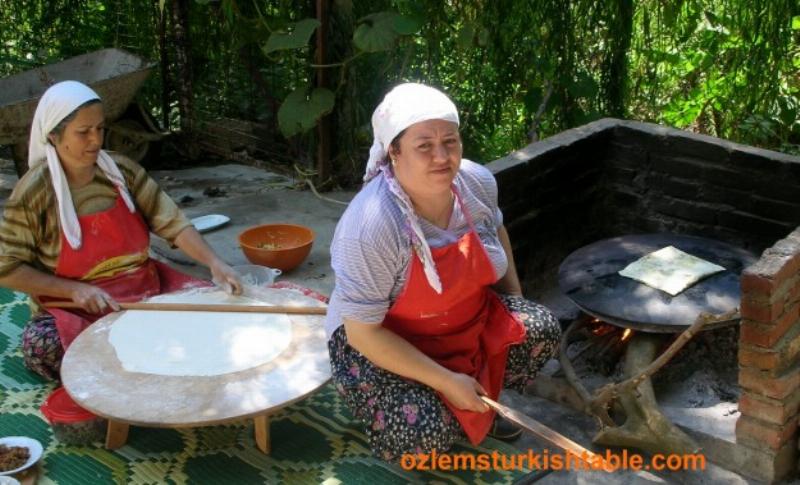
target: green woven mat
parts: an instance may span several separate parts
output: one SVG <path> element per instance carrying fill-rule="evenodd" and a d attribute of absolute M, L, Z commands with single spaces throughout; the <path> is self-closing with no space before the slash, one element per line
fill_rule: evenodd
<path fill-rule="evenodd" d="M 115 451 L 104 450 L 99 442 L 96 446 L 66 446 L 55 440 L 48 424 L 39 411 L 40 405 L 54 388 L 24 367 L 20 347 L 22 330 L 29 317 L 27 296 L 0 287 L 0 436 L 19 435 L 32 437 L 40 441 L 44 447 L 39 484 L 92 484 L 115 483 L 156 484 L 288 483 L 367 484 L 435 483 L 512 483 L 522 472 L 496 471 L 470 471 L 410 472 L 372 457 L 365 436 L 330 384 L 308 399 L 286 408 L 271 418 L 271 455 L 260 454 L 255 447 L 252 422 L 238 424 L 177 430 L 132 427 L 127 445 Z M 489 438 L 484 443 L 487 447 L 456 447 L 450 453 L 498 451 L 507 454 L 515 453 L 513 447 Z"/>

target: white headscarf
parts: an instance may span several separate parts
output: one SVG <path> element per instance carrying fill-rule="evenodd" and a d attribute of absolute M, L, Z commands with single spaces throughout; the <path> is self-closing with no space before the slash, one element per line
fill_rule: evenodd
<path fill-rule="evenodd" d="M 60 225 L 70 246 L 75 250 L 81 247 L 81 230 L 65 174 L 54 146 L 49 143 L 47 136 L 62 120 L 86 102 L 100 98 L 91 88 L 79 82 L 73 81 L 64 81 L 51 86 L 40 99 L 33 119 L 29 146 L 28 163 L 30 169 L 46 161 L 48 166 L 57 201 Z M 125 185 L 124 179 L 115 162 L 102 148 L 98 156 L 97 165 L 111 182 L 115 185 L 131 213 L 135 212 L 135 206 Z"/>
<path fill-rule="evenodd" d="M 399 207 L 406 218 L 413 248 L 421 261 L 429 284 L 437 293 L 442 294 L 441 281 L 435 267 L 429 246 L 421 229 L 418 217 L 408 196 L 397 181 L 388 163 L 388 151 L 391 143 L 398 134 L 415 123 L 431 120 L 444 120 L 459 124 L 458 112 L 452 101 L 442 92 L 429 86 L 415 83 L 406 83 L 397 86 L 389 92 L 375 110 L 372 116 L 374 139 L 364 177 L 365 184 L 382 172 L 390 190 L 397 198 Z"/>

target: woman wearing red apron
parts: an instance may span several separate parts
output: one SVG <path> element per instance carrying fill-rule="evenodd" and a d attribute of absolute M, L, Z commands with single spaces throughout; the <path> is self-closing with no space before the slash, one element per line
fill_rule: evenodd
<path fill-rule="evenodd" d="M 523 298 L 508 239 L 497 204 L 496 182 L 488 169 L 462 158 L 456 107 L 442 92 L 420 84 L 404 84 L 392 89 L 371 117 L 375 136 L 363 188 L 352 202 L 338 224 L 331 251 L 336 280 L 326 322 L 334 383 L 353 414 L 365 424 L 373 453 L 389 461 L 399 460 L 403 453 L 446 451 L 456 441 L 464 438 L 475 444 L 497 431 L 495 416 L 478 396 L 485 394 L 496 400 L 503 387 L 521 390 L 555 351 L 560 334 L 558 322 L 547 309 Z"/>
<path fill-rule="evenodd" d="M 113 157 L 102 149 L 104 126 L 103 107 L 96 93 L 82 83 L 67 81 L 52 85 L 41 98 L 32 123 L 29 153 L 29 171 L 20 179 L 6 205 L 0 227 L 0 285 L 30 294 L 35 301 L 70 300 L 79 304 L 82 309 L 74 311 L 52 309 L 45 311 L 39 306 L 23 332 L 23 356 L 28 367 L 48 379 L 57 379 L 63 352 L 80 332 L 101 316 L 118 308 L 118 302 L 137 301 L 149 296 L 195 285 L 209 285 L 205 281 L 194 279 L 148 258 L 150 230 L 171 242 L 208 267 L 216 282 L 229 284 L 234 292 L 242 290 L 239 281 L 232 269 L 213 252 L 174 203 L 136 163 L 117 155 Z"/>

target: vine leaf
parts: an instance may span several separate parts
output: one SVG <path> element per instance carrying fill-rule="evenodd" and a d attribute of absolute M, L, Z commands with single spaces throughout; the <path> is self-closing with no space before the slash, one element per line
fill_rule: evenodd
<path fill-rule="evenodd" d="M 301 87 L 289 94 L 282 104 L 278 112 L 278 121 L 281 132 L 287 138 L 311 129 L 321 117 L 332 111 L 336 97 L 333 92 L 324 88 L 316 88 L 309 94 L 306 87 Z"/>
<path fill-rule="evenodd" d="M 422 18 L 415 16 L 409 16 L 396 14 L 393 20 L 393 28 L 399 35 L 412 35 L 418 32 L 424 24 L 424 20 Z"/>
<path fill-rule="evenodd" d="M 320 23 L 317 19 L 307 18 L 291 24 L 287 25 L 288 32 L 274 32 L 270 35 L 262 49 L 265 54 L 269 54 L 275 51 L 301 48 L 307 46 L 311 36 Z"/>
<path fill-rule="evenodd" d="M 377 52 L 389 50 L 394 46 L 398 37 L 402 35 L 411 35 L 419 31 L 424 23 L 418 16 L 405 16 L 394 12 L 384 11 L 368 15 L 359 20 L 359 25 L 354 32 L 353 41 L 358 49 L 365 52 Z"/>
<path fill-rule="evenodd" d="M 393 12 L 379 12 L 362 18 L 362 22 L 356 29 L 353 36 L 353 40 L 357 48 L 366 52 L 378 52 L 388 50 L 392 48 L 398 36 L 393 27 Z"/>

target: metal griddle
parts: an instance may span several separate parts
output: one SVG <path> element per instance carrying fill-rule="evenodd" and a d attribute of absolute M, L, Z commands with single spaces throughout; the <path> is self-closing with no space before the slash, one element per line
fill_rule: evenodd
<path fill-rule="evenodd" d="M 585 312 L 597 318 L 620 327 L 658 333 L 674 333 L 684 331 L 702 313 L 717 315 L 733 311 L 739 307 L 740 295 L 740 275 L 743 269 L 756 261 L 756 256 L 750 252 L 727 243 L 706 238 L 672 234 L 645 234 L 641 235 L 628 235 L 600 241 L 581 248 L 570 254 L 560 266 L 558 275 L 560 290 Z M 674 297 L 617 273 L 630 263 L 649 253 L 670 245 L 687 253 L 724 267 L 725 271 L 707 277 Z M 708 328 L 718 327 L 735 322 L 737 317 L 717 322 Z"/>

